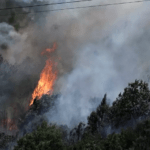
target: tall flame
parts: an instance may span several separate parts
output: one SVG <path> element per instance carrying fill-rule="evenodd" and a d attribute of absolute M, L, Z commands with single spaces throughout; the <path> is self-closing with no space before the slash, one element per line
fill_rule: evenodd
<path fill-rule="evenodd" d="M 50 57 L 49 55 L 48 57 L 48 61 L 47 59 L 46 64 L 40 75 L 40 80 L 39 78 L 38 84 L 35 89 L 32 95 L 32 100 L 30 101 L 30 105 L 32 105 L 35 98 L 37 97 L 39 99 L 41 98 L 43 94 L 49 94 L 51 95 L 53 91 L 53 86 L 55 81 L 57 77 L 57 71 L 52 69 L 54 68 L 52 67 L 54 67 L 58 64 L 54 62 L 53 63 Z M 57 47 L 56 43 L 54 43 L 52 48 L 51 49 L 47 49 L 42 52 L 41 55 L 55 51 L 56 47 Z"/>

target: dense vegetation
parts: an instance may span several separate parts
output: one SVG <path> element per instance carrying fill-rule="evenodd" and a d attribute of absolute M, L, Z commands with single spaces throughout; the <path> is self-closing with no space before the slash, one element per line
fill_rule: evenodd
<path fill-rule="evenodd" d="M 23 138 L 18 141 L 18 146 L 13 150 L 17 150 L 23 148 L 21 149 L 43 150 L 49 149 L 50 150 L 56 150 L 61 149 L 63 148 L 63 144 L 61 136 L 62 136 L 60 131 L 59 130 L 55 125 L 48 126 L 47 122 L 43 122 L 41 126 L 38 126 L 36 131 L 34 131 L 30 134 L 26 134 Z"/>
<path fill-rule="evenodd" d="M 45 149 L 49 150 L 53 149 L 62 150 L 119 150 L 150 150 L 150 107 L 149 109 L 150 103 L 150 92 L 148 86 L 148 84 L 142 81 L 136 80 L 134 81 L 136 82 L 128 84 L 128 87 L 124 89 L 124 92 L 119 94 L 117 98 L 110 107 L 107 102 L 107 95 L 105 94 L 100 104 L 95 111 L 91 112 L 91 113 L 88 117 L 88 122 L 87 126 L 81 122 L 77 127 L 71 130 L 69 136 L 65 130 L 55 125 L 49 125 L 44 121 L 41 126 L 38 126 L 36 130 L 29 134 L 27 134 L 19 140 L 17 145 L 14 150 L 29 150 L 34 149 L 45 150 Z"/>
<path fill-rule="evenodd" d="M 7 8 L 19 7 L 20 6 L 19 3 L 16 2 L 11 0 L 6 0 L 8 1 L 4 1 L 2 5 L 2 9 L 4 9 L 4 10 L 1 10 L 0 18 L 0 22 L 6 22 L 11 25 L 14 26 L 14 27 L 17 32 L 20 28 L 20 25 L 22 21 L 26 18 L 28 17 L 22 15 L 22 16 L 16 14 L 22 13 L 24 12 L 23 9 L 12 9 L 8 10 L 8 9 L 5 10 L 6 7 Z"/>

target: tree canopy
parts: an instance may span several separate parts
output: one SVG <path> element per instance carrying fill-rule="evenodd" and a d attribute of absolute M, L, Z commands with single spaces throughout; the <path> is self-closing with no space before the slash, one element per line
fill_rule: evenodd
<path fill-rule="evenodd" d="M 51 150 L 55 150 L 62 149 L 63 147 L 62 139 L 62 135 L 60 129 L 58 129 L 56 125 L 48 125 L 47 122 L 44 121 L 41 126 L 38 126 L 36 130 L 29 134 L 27 134 L 23 137 L 17 142 L 18 145 L 13 149 L 16 150 L 47 150 L 45 149 Z"/>
<path fill-rule="evenodd" d="M 150 100 L 150 92 L 148 86 L 149 85 L 141 80 L 136 80 L 132 83 L 129 83 L 122 94 L 120 93 L 116 99 L 111 106 L 108 105 L 107 100 L 107 95 L 105 94 L 101 102 L 98 106 L 96 110 L 91 112 L 91 114 L 87 118 L 88 123 L 86 127 L 81 121 L 78 126 L 70 131 L 70 135 L 66 144 L 64 141 L 62 135 L 62 130 L 56 125 L 49 125 L 44 121 L 41 126 L 38 126 L 37 130 L 36 130 L 29 134 L 27 134 L 19 140 L 17 145 L 14 150 L 28 150 L 32 149 L 40 150 L 45 149 L 49 150 L 53 149 L 54 150 L 128 150 L 150 150 L 150 112 L 149 108 Z M 130 127 L 126 126 L 126 122 L 129 120 L 136 119 L 142 116 L 146 116 L 145 119 L 135 123 L 137 124 L 134 128 L 131 124 Z M 108 127 L 116 127 L 111 129 L 113 132 L 108 133 Z M 118 127 L 122 127 L 120 132 L 115 132 L 120 128 Z M 122 128 L 123 123 L 127 128 Z M 65 132 L 64 136 L 67 137 L 66 132 Z"/>

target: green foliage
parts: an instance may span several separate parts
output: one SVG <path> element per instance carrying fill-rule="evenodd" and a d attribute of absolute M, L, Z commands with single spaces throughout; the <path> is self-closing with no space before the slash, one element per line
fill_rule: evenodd
<path fill-rule="evenodd" d="M 114 134 L 114 133 L 108 136 L 104 142 L 104 146 L 106 150 L 108 149 L 109 150 L 113 149 L 118 150 L 128 150 L 126 149 L 135 150 L 149 150 L 150 148 L 150 120 L 147 120 L 142 123 L 139 123 L 136 127 L 135 129 L 129 128 L 125 130 L 122 130 L 120 134 Z"/>
<path fill-rule="evenodd" d="M 88 118 L 88 122 L 89 128 L 93 134 L 94 133 L 98 130 L 97 129 L 98 117 L 95 111 L 93 111 Z"/>
<path fill-rule="evenodd" d="M 20 27 L 20 24 L 18 23 L 17 22 L 14 26 L 15 30 L 18 31 L 19 31 Z"/>
<path fill-rule="evenodd" d="M 41 150 L 49 150 L 53 149 L 62 150 L 150 150 L 150 119 L 142 122 L 138 123 L 136 127 L 134 128 L 131 127 L 126 129 L 122 129 L 120 133 L 116 134 L 116 133 L 109 134 L 107 137 L 103 138 L 101 132 L 104 128 L 107 122 L 109 126 L 113 121 L 118 127 L 124 123 L 132 117 L 136 118 L 140 116 L 145 115 L 148 110 L 148 102 L 150 102 L 148 85 L 142 81 L 135 80 L 135 82 L 129 84 L 127 88 L 125 88 L 123 94 L 120 93 L 118 97 L 111 107 L 108 106 L 106 99 L 106 93 L 100 104 L 95 111 L 91 112 L 90 116 L 88 118 L 88 125 L 85 129 L 83 134 L 82 131 L 83 124 L 81 122 L 75 130 L 76 136 L 73 136 L 73 138 L 77 138 L 77 141 L 73 143 L 68 143 L 65 145 L 62 139 L 62 133 L 55 125 L 49 126 L 45 122 L 32 133 L 26 135 L 18 141 L 18 145 L 16 146 L 14 150 L 28 150 L 32 149 Z M 34 103 L 33 108 L 36 109 L 39 107 L 38 101 L 35 100 Z M 68 135 L 64 135 L 65 137 Z"/>
<path fill-rule="evenodd" d="M 94 133 L 98 132 L 99 128 L 99 127 L 103 127 L 104 126 L 103 122 L 104 124 L 104 120 L 108 119 L 106 117 L 109 111 L 109 107 L 107 103 L 106 98 L 107 95 L 105 93 L 103 100 L 102 98 L 101 104 L 97 107 L 96 112 L 94 110 L 87 119 L 88 119 L 88 128 L 92 131 L 90 132 Z"/>
<path fill-rule="evenodd" d="M 100 142 L 102 139 L 100 135 L 101 134 L 96 134 L 93 136 L 92 134 L 88 133 L 87 133 L 82 140 L 75 144 L 67 147 L 67 150 L 103 150 L 99 147 L 101 147 L 101 143 Z"/>
<path fill-rule="evenodd" d="M 149 91 L 148 84 L 142 81 L 135 80 L 135 82 L 133 83 L 129 83 L 127 88 L 125 88 L 123 94 L 120 93 L 118 97 L 111 108 L 108 106 L 106 100 L 106 94 L 104 97 L 100 105 L 97 107 L 96 111 L 93 111 L 88 118 L 88 125 L 87 129 L 88 129 L 86 134 L 84 134 L 83 139 L 74 146 L 71 150 L 76 149 L 76 150 L 83 149 L 92 149 L 97 148 L 103 150 L 150 150 L 150 120 L 147 120 L 142 123 L 138 124 L 135 129 L 131 128 L 127 128 L 125 131 L 123 128 L 120 134 L 115 134 L 115 133 L 108 135 L 105 139 L 103 138 L 98 138 L 94 135 L 101 133 L 102 132 L 98 132 L 98 128 L 101 127 L 102 131 L 105 126 L 105 122 L 111 123 L 108 121 L 110 120 L 115 123 L 118 127 L 127 121 L 132 118 L 136 118 L 140 116 L 146 115 L 146 114 L 148 110 L 148 103 L 150 100 L 150 95 Z"/>
<path fill-rule="evenodd" d="M 116 134 L 112 133 L 114 134 L 108 135 L 107 140 L 105 140 L 104 144 L 105 150 L 122 150 L 122 148 L 119 135 L 117 134 Z"/>
<path fill-rule="evenodd" d="M 10 17 L 8 19 L 8 23 L 14 26 L 15 30 L 18 31 L 19 31 L 20 27 L 20 25 L 18 21 L 19 21 L 19 18 L 17 18 L 16 13 L 13 11 L 12 10 Z"/>
<path fill-rule="evenodd" d="M 137 80 L 136 79 L 134 83 L 129 83 L 127 88 L 125 88 L 123 94 L 120 93 L 117 99 L 113 103 L 113 105 L 111 109 L 112 115 L 111 117 L 114 122 L 115 122 L 116 126 L 118 126 L 125 123 L 126 121 L 131 119 L 132 117 L 135 118 L 136 118 L 143 115 L 147 112 L 148 108 L 148 103 L 150 100 L 150 92 L 148 86 L 148 84 L 142 81 Z"/>
<path fill-rule="evenodd" d="M 129 128 L 125 130 L 123 128 L 120 135 L 120 140 L 121 146 L 124 148 L 122 149 L 126 149 L 132 146 L 133 145 L 133 141 L 137 138 L 136 137 L 135 133 L 132 128 Z"/>
<path fill-rule="evenodd" d="M 8 20 L 8 23 L 11 24 L 15 23 L 15 12 L 11 12 L 11 15 Z"/>
<path fill-rule="evenodd" d="M 48 126 L 47 122 L 43 122 L 42 125 L 37 127 L 37 130 L 32 132 L 33 133 L 27 134 L 17 142 L 19 144 L 13 149 L 16 150 L 34 150 L 32 149 L 39 150 L 46 150 L 46 149 L 50 150 L 54 150 L 63 149 L 63 145 L 61 131 L 54 125 Z"/>

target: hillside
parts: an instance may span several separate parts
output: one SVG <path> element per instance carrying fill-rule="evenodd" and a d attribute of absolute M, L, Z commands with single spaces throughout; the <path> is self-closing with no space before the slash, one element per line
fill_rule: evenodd
<path fill-rule="evenodd" d="M 70 129 L 66 126 L 55 125 L 44 122 L 39 118 L 46 112 L 48 107 L 53 107 L 53 102 L 58 96 L 47 97 L 43 97 L 40 101 L 35 101 L 32 107 L 26 115 L 22 128 L 25 132 L 22 134 L 22 138 L 18 140 L 18 146 L 16 146 L 15 150 L 19 150 L 20 148 L 27 149 L 45 149 L 47 146 L 49 150 L 54 149 L 60 149 L 77 150 L 81 149 L 96 150 L 123 150 L 127 149 L 138 150 L 146 150 L 150 149 L 150 101 L 150 91 L 147 84 L 141 80 L 135 80 L 135 83 L 129 83 L 122 94 L 120 93 L 116 99 L 110 107 L 107 103 L 107 98 L 106 93 L 100 104 L 95 111 L 91 112 L 87 119 L 88 121 L 87 125 L 81 122 L 76 128 Z M 37 135 L 40 140 L 37 146 L 36 141 Z M 36 126 L 38 123 L 39 127 Z M 54 144 L 59 142 L 59 144 Z M 51 143 L 51 139 L 53 142 Z"/>

